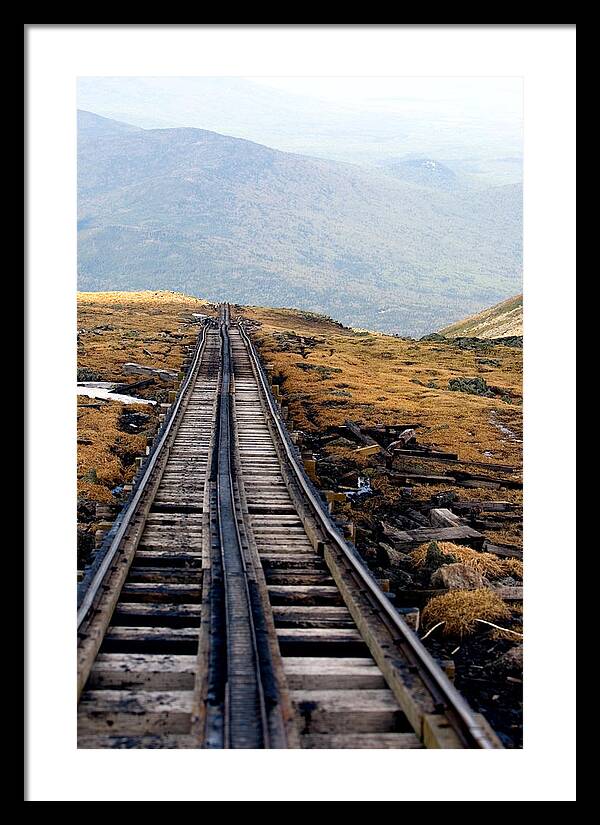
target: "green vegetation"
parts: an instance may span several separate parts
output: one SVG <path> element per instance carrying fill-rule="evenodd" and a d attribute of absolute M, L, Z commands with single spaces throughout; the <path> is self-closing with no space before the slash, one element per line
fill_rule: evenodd
<path fill-rule="evenodd" d="M 138 290 L 158 285 L 214 300 L 232 300 L 242 304 L 293 306 L 332 315 L 347 325 L 420 336 L 517 290 L 521 276 L 521 186 L 486 187 L 465 183 L 447 188 L 418 184 L 375 170 L 276 151 L 265 146 L 197 129 L 127 129 L 89 114 L 79 136 L 79 286 L 86 290 Z"/>

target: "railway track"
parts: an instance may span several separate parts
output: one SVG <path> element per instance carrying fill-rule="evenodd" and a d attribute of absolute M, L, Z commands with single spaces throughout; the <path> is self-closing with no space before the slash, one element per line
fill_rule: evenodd
<path fill-rule="evenodd" d="M 222 308 L 219 322 L 205 325 L 187 376 L 125 509 L 106 539 L 94 565 L 80 585 L 78 615 L 78 746 L 84 748 L 497 748 L 501 744 L 483 717 L 471 710 L 386 597 L 328 515 L 319 496 L 305 474 L 298 451 L 289 438 L 259 360 L 242 324 L 232 323 L 228 306 Z"/>

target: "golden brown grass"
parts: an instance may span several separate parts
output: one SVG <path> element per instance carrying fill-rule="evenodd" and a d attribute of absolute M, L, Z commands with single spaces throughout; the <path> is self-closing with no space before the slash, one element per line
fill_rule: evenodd
<path fill-rule="evenodd" d="M 185 356 L 185 347 L 194 344 L 199 328 L 192 321 L 192 312 L 212 314 L 212 306 L 200 299 L 171 292 L 146 292 L 132 292 L 77 293 L 78 354 L 77 363 L 79 368 L 87 368 L 99 373 L 102 380 L 136 382 L 140 377 L 123 375 L 122 369 L 124 362 L 131 361 L 155 368 L 178 370 Z M 99 329 L 107 326 L 113 329 Z"/>
<path fill-rule="evenodd" d="M 518 469 L 510 478 L 519 481 L 522 461 L 522 349 L 489 344 L 486 351 L 462 349 L 449 343 L 407 340 L 377 333 L 345 329 L 321 316 L 289 309 L 239 307 L 238 314 L 260 324 L 253 337 L 265 362 L 273 365 L 274 374 L 283 377 L 282 388 L 295 428 L 309 433 L 340 425 L 348 418 L 364 424 L 384 423 L 418 424 L 418 442 L 458 454 L 460 459 L 510 465 Z M 490 398 L 450 391 L 447 384 L 451 378 L 483 376 L 489 385 L 503 388 L 512 399 L 510 405 L 498 397 Z M 452 474 L 453 469 L 463 469 L 449 462 L 436 462 L 405 457 L 394 461 L 401 472 L 431 475 Z M 495 500 L 499 498 L 522 505 L 522 490 L 516 489 L 460 488 L 459 493 L 462 500 Z M 522 541 L 520 526 L 515 522 L 486 533 L 492 542 L 520 545 Z M 413 495 L 420 500 L 440 492 L 457 491 L 451 484 L 414 484 Z M 351 449 L 331 448 L 325 452 L 353 460 L 358 467 L 366 470 L 380 459 L 357 456 Z M 400 496 L 391 485 L 379 477 L 373 484 L 392 505 Z M 492 477 L 504 475 L 501 471 L 472 468 L 475 473 Z M 293 351 L 285 351 L 285 335 L 291 343 Z M 481 359 L 491 359 L 500 366 L 480 363 Z M 499 426 L 507 427 L 514 435 L 503 433 Z M 299 341 L 298 336 L 315 340 Z"/>
<path fill-rule="evenodd" d="M 503 575 L 510 576 L 523 580 L 523 573 L 524 569 L 522 560 L 514 558 L 502 560 Z"/>
<path fill-rule="evenodd" d="M 482 620 L 491 622 L 508 621 L 511 617 L 511 612 L 505 603 L 497 594 L 486 588 L 481 588 L 474 590 L 455 590 L 431 599 L 422 612 L 421 620 L 424 628 L 430 628 L 439 623 L 444 623 L 440 630 L 443 635 L 462 637 L 471 634 L 482 627 L 477 620 Z"/>
<path fill-rule="evenodd" d="M 108 502 L 113 500 L 110 490 L 118 485 L 131 481 L 135 473 L 135 465 L 126 466 L 127 457 L 144 454 L 146 441 L 144 436 L 125 433 L 118 428 L 119 418 L 123 410 L 123 405 L 116 402 L 107 402 L 99 409 L 88 407 L 89 399 L 79 397 L 78 402 L 78 436 L 77 459 L 78 494 L 91 500 Z M 147 412 L 147 407 L 131 405 L 127 409 Z"/>
<path fill-rule="evenodd" d="M 452 557 L 458 562 L 462 563 L 490 579 L 497 578 L 504 575 L 503 562 L 496 556 L 490 553 L 480 552 L 471 548 L 450 542 L 435 542 L 439 551 L 443 554 L 449 556 L 449 563 L 453 562 Z M 416 568 L 424 567 L 430 543 L 420 545 L 410 553 Z"/>
<path fill-rule="evenodd" d="M 447 343 L 405 340 L 382 334 L 344 329 L 322 317 L 285 309 L 250 308 L 240 308 L 240 314 L 262 324 L 254 336 L 265 362 L 273 364 L 275 373 L 283 376 L 291 416 L 299 429 L 310 431 L 342 424 L 347 417 L 365 423 L 419 423 L 418 436 L 420 441 L 444 450 L 459 452 L 460 458 L 521 466 L 521 445 L 516 439 L 522 439 L 522 353 L 521 349 L 490 345 L 488 352 L 464 350 Z M 489 384 L 503 388 L 514 398 L 511 405 L 498 398 L 488 398 L 448 390 L 448 380 L 457 377 L 472 377 L 483 376 Z M 317 338 L 315 346 L 307 345 L 304 353 L 285 351 L 277 337 L 287 333 Z M 308 365 L 338 370 L 322 377 L 316 371 L 303 369 Z M 494 421 L 507 427 L 515 433 L 515 440 L 500 432 Z M 480 358 L 491 358 L 500 363 L 498 367 L 477 363 Z M 350 396 L 337 396 L 339 383 Z M 452 464 L 442 464 L 444 471 L 449 472 Z M 428 468 L 433 466 L 431 462 L 420 462 Z"/>
<path fill-rule="evenodd" d="M 125 375 L 122 370 L 124 362 L 133 361 L 150 367 L 179 370 L 187 352 L 186 347 L 195 344 L 199 326 L 192 321 L 192 312 L 212 314 L 212 305 L 199 299 L 172 292 L 146 292 L 77 293 L 78 344 L 77 366 L 97 373 L 99 380 L 134 383 L 141 376 Z M 135 473 L 135 465 L 126 462 L 133 455 L 143 455 L 146 441 L 142 436 L 125 433 L 118 428 L 119 415 L 125 410 L 122 404 L 115 402 L 102 403 L 80 396 L 77 401 L 78 427 L 78 454 L 77 459 L 78 495 L 96 501 L 112 501 L 111 488 L 131 481 Z M 152 416 L 147 431 L 153 433 L 157 425 L 157 410 L 148 406 L 127 405 L 127 411 L 139 410 Z M 150 396 L 157 390 L 163 390 L 166 385 L 158 384 L 139 394 Z"/>

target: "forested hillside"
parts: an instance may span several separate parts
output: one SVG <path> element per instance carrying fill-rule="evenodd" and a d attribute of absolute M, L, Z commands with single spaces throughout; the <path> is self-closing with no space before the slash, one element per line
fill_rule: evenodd
<path fill-rule="evenodd" d="M 295 306 L 332 315 L 349 325 L 412 335 L 428 333 L 515 292 L 521 284 L 521 188 L 517 185 L 486 187 L 464 184 L 450 175 L 452 185 L 440 186 L 440 174 L 413 179 L 417 171 L 408 167 L 400 177 L 355 166 L 276 151 L 262 145 L 198 129 L 140 129 L 81 112 L 79 136 L 79 288 L 84 290 L 169 288 L 215 300 L 226 299 L 246 304 Z"/>

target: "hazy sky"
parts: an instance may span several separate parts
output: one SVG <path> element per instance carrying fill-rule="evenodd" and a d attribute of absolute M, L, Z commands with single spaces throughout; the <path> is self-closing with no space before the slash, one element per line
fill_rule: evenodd
<path fill-rule="evenodd" d="M 522 116 L 522 78 L 474 78 L 446 77 L 360 77 L 250 77 L 246 79 L 261 85 L 275 88 L 295 94 L 376 110 L 395 111 L 416 111 L 433 108 L 470 110 L 499 118 L 512 118 L 518 125 Z"/>
<path fill-rule="evenodd" d="M 378 164 L 404 157 L 420 155 L 460 165 L 461 170 L 494 183 L 510 182 L 521 179 L 518 161 L 522 152 L 522 82 L 521 78 L 459 77 L 81 77 L 78 83 L 78 107 L 144 128 L 197 127 L 259 142 L 278 149 L 357 163 Z"/>

